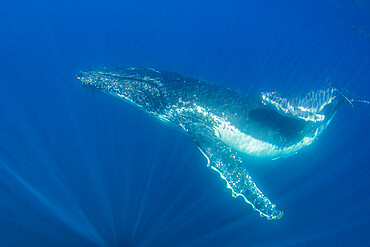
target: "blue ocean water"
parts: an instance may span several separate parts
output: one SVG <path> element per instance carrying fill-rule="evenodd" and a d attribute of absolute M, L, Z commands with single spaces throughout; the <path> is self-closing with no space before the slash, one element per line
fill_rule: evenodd
<path fill-rule="evenodd" d="M 360 98 L 370 99 L 370 4 L 366 1 L 357 0 L 291 1 L 171 1 L 167 0 L 111 1 L 15 1 L 0 2 L 0 246 L 370 246 L 369 228 L 370 224 L 370 160 L 368 155 L 370 148 L 370 105 L 343 106 L 327 129 L 312 146 L 292 157 L 250 168 L 255 181 L 268 197 L 284 211 L 284 217 L 276 222 L 263 219 L 239 198 L 234 199 L 217 173 L 207 168 L 205 159 L 189 137 L 176 128 L 167 126 L 129 105 L 107 96 L 91 92 L 81 87 L 75 76 L 80 70 L 98 67 L 146 66 L 180 73 L 214 82 L 257 97 L 260 91 L 277 91 L 287 94 L 304 93 L 312 89 L 326 87 L 329 79 L 343 85 Z"/>

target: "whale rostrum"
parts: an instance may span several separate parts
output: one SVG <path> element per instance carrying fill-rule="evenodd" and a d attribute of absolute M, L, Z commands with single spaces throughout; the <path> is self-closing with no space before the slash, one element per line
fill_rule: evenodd
<path fill-rule="evenodd" d="M 336 113 L 341 104 L 347 101 L 351 103 L 357 101 L 350 98 L 349 94 L 346 90 L 332 86 L 322 90 L 316 90 L 301 96 L 283 96 L 275 92 L 263 92 L 260 97 L 250 97 L 228 88 L 208 82 L 174 73 L 147 68 L 125 68 L 121 69 L 100 69 L 80 72 L 77 77 L 85 87 L 114 96 L 141 108 L 150 114 L 162 120 L 171 122 L 179 126 L 192 137 L 195 143 L 208 160 L 208 166 L 219 173 L 221 178 L 225 180 L 234 197 L 241 196 L 261 215 L 269 219 L 280 219 L 284 214 L 259 190 L 248 172 L 248 158 L 255 157 L 265 159 L 276 159 L 293 155 L 299 150 L 311 144 L 328 125 Z"/>

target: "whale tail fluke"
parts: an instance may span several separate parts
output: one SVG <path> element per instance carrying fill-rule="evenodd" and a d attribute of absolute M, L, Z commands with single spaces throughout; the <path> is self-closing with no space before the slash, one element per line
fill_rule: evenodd
<path fill-rule="evenodd" d="M 354 94 L 349 92 L 347 88 L 343 87 L 341 87 L 337 86 L 334 82 L 331 82 L 330 85 L 331 87 L 335 88 L 340 95 L 353 107 L 354 107 L 354 103 L 361 103 L 370 104 L 370 102 L 369 101 L 357 98 Z"/>
<path fill-rule="evenodd" d="M 330 87 L 335 88 L 340 96 L 342 96 L 345 101 L 349 103 L 352 107 L 354 107 L 354 103 L 361 103 L 370 104 L 370 102 L 367 100 L 360 99 L 354 94 L 350 92 L 349 91 L 348 89 L 342 86 L 329 78 L 328 77 L 327 82 L 328 82 Z"/>

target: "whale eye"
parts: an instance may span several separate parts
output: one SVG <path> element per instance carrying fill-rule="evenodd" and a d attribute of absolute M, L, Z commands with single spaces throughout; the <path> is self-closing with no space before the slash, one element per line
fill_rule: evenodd
<path fill-rule="evenodd" d="M 289 140 L 293 140 L 299 137 L 303 130 L 307 126 L 307 122 L 303 120 L 286 116 L 280 114 L 276 111 L 271 109 L 261 108 L 257 108 L 249 112 L 249 118 L 254 121 L 265 127 L 279 132 L 283 136 Z"/>

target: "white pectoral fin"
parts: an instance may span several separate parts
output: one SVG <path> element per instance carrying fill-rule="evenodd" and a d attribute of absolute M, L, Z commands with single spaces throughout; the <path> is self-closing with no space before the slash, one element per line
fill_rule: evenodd
<path fill-rule="evenodd" d="M 315 90 L 308 93 L 304 95 L 298 96 L 283 96 L 278 93 L 274 92 L 262 92 L 261 95 L 262 99 L 262 103 L 273 106 L 276 110 L 282 114 L 312 122 L 322 122 L 335 113 L 339 106 L 339 102 L 343 98 L 337 96 L 342 96 L 350 102 L 339 89 L 332 87 L 328 87 L 330 88 L 319 90 Z M 331 110 L 329 111 L 324 111 L 325 107 Z"/>
<path fill-rule="evenodd" d="M 216 160 L 215 162 L 211 162 L 210 165 L 211 168 L 219 173 L 221 178 L 225 180 L 228 188 L 232 190 L 232 196 L 236 197 L 239 196 L 243 197 L 245 201 L 249 204 L 251 204 L 254 210 L 259 212 L 261 216 L 263 216 L 270 220 L 280 219 L 283 215 L 283 212 L 277 209 L 275 205 L 259 190 L 246 170 L 238 164 L 230 164 L 230 162 L 224 162 L 221 160 Z"/>
<path fill-rule="evenodd" d="M 242 162 L 242 160 L 238 155 L 231 147 L 227 146 L 212 136 L 212 133 L 207 133 L 203 128 L 199 130 L 197 129 L 188 130 L 193 137 L 195 142 L 204 155 L 208 158 L 208 166 L 219 173 L 221 178 L 225 180 L 229 189 L 231 189 L 233 197 L 242 196 L 247 203 L 252 205 L 253 209 L 259 212 L 261 216 L 263 216 L 270 220 L 279 219 L 283 216 L 283 212 L 277 209 L 275 205 L 258 189 Z"/>

